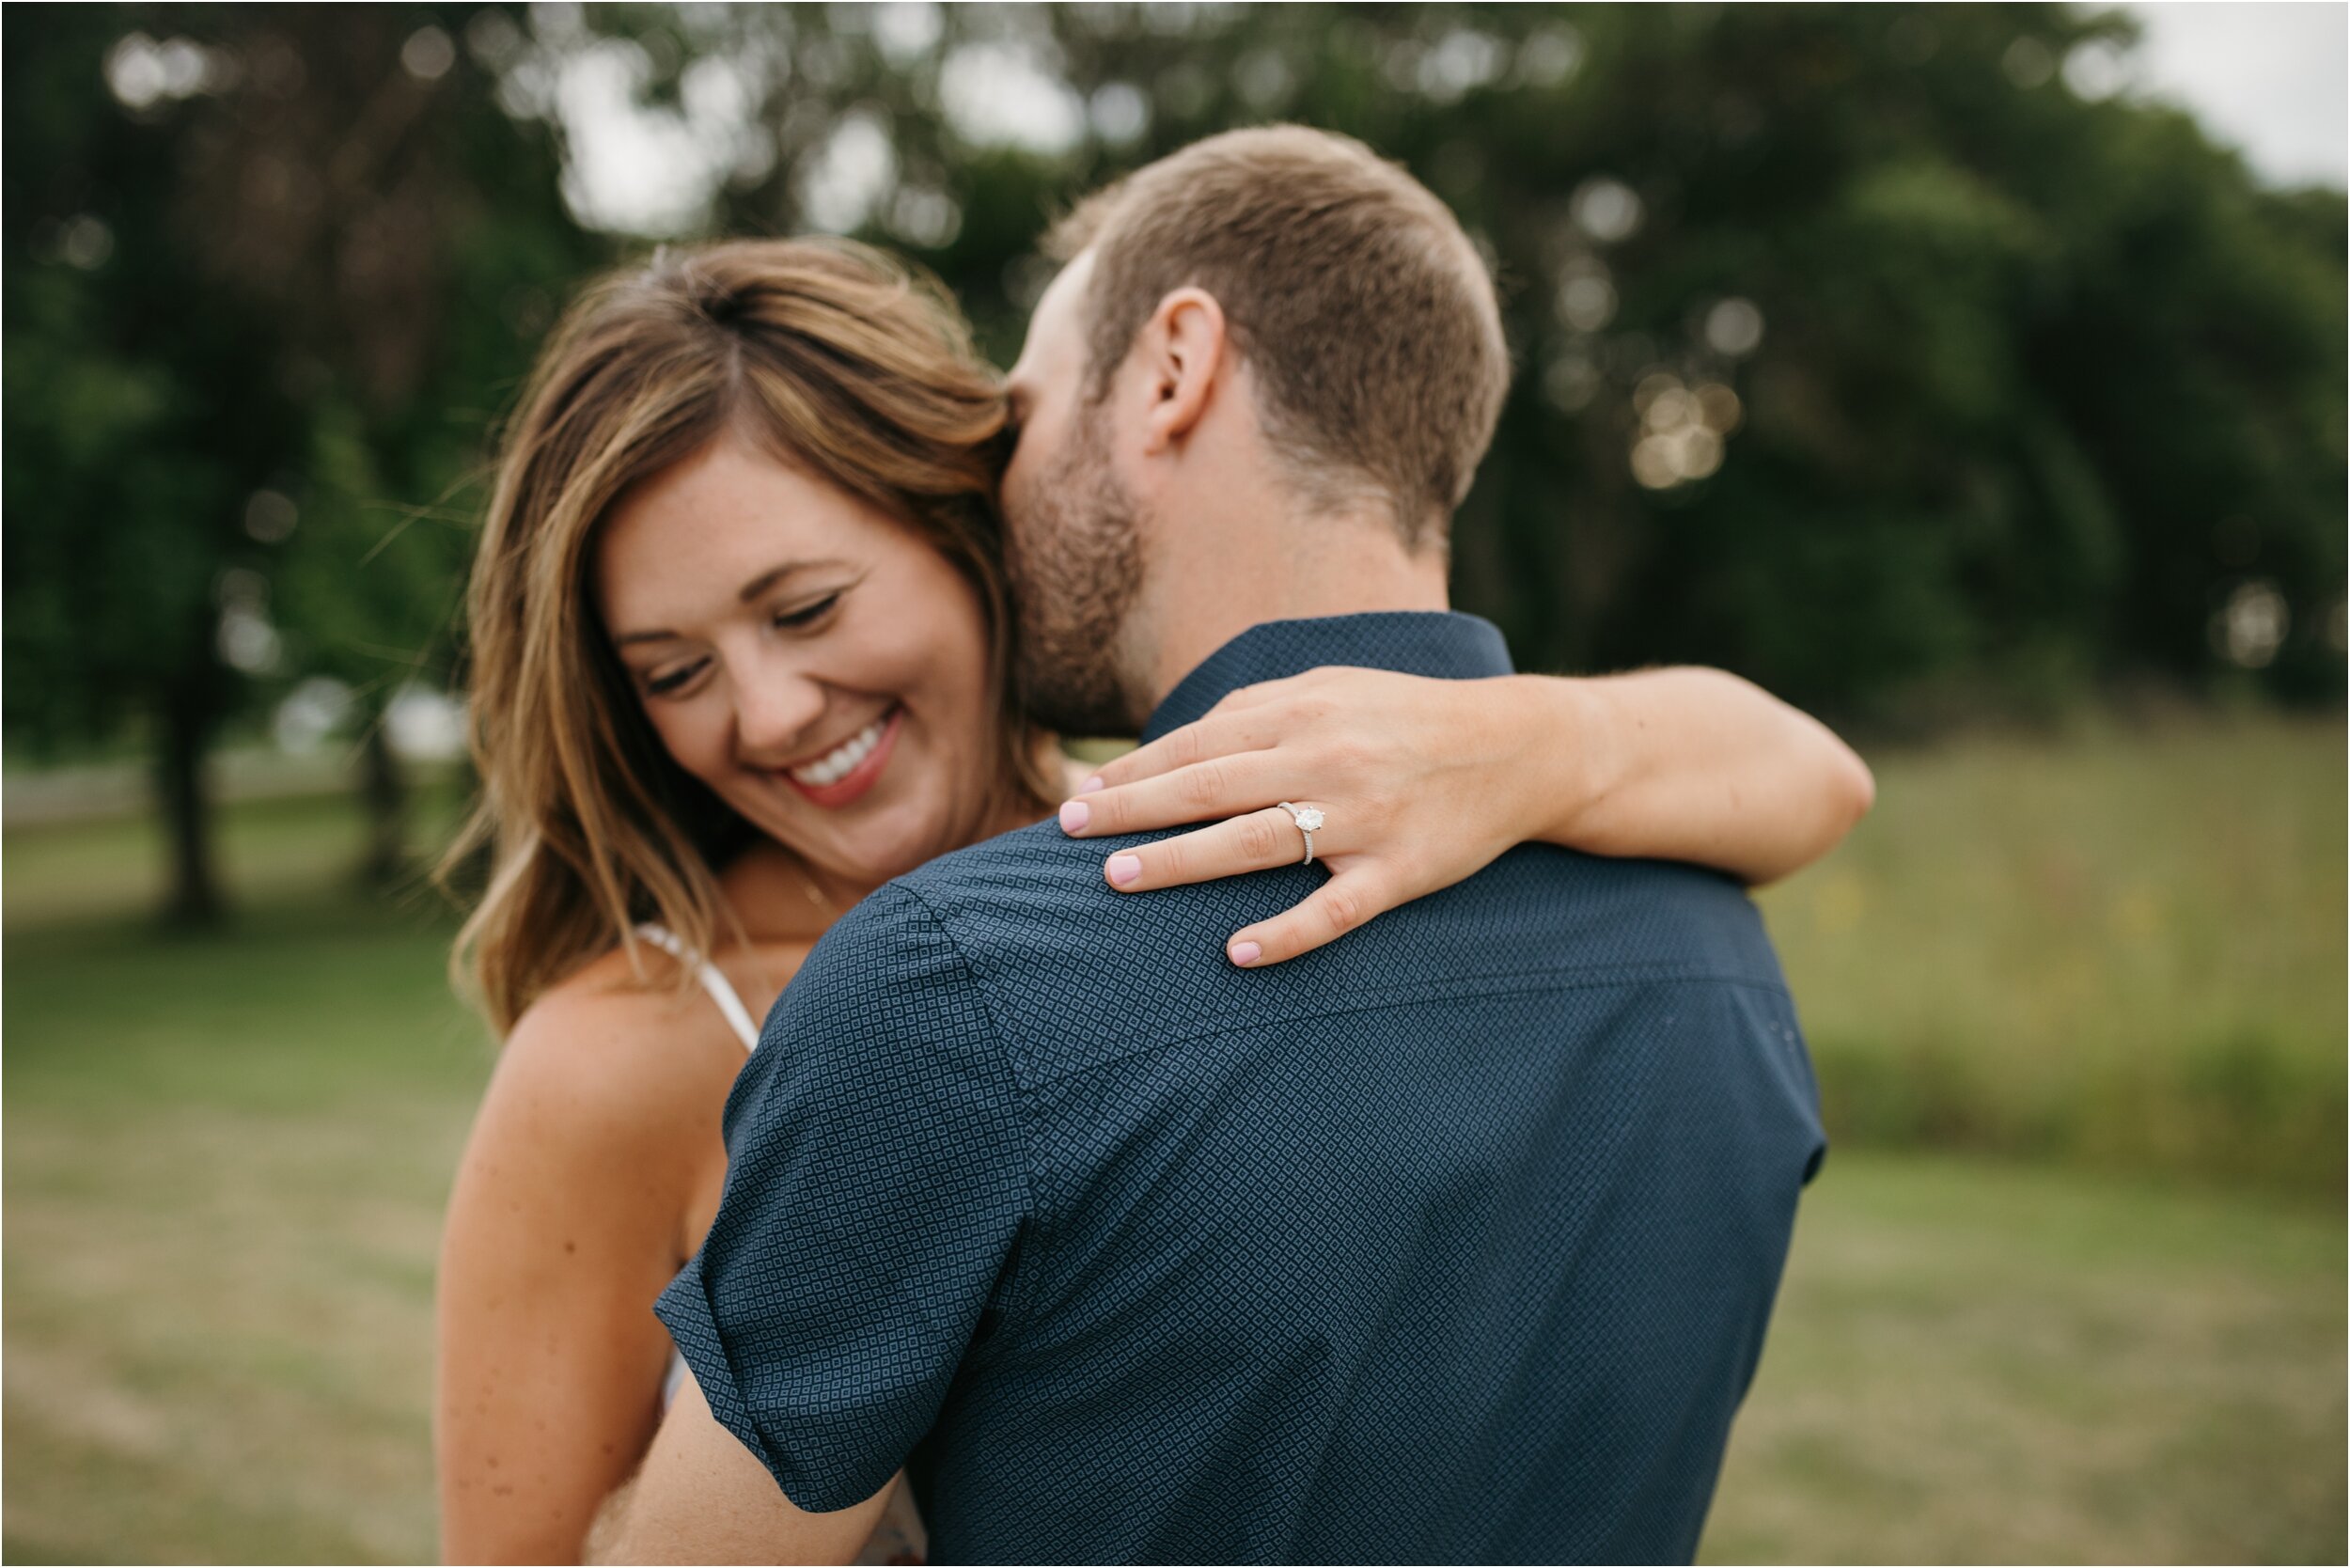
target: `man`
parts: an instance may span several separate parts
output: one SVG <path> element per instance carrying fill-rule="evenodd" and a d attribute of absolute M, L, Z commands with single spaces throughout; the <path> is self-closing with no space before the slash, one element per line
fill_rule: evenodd
<path fill-rule="evenodd" d="M 1102 882 L 1106 843 L 1042 824 L 946 857 L 885 887 L 838 924 L 786 993 L 728 1107 L 730 1184 L 711 1238 L 659 1306 L 695 1372 L 655 1443 L 610 1550 L 617 1558 L 847 1560 L 905 1467 L 941 1560 L 1642 1560 L 1692 1555 L 1735 1406 L 1755 1367 L 1801 1186 L 1822 1150 L 1810 1070 L 1774 958 L 1747 900 L 1710 872 L 1528 847 L 1297 962 L 1252 971 L 1223 936 L 1311 890 L 1317 868 L 1122 898 Z M 1069 263 L 1040 304 L 1010 387 L 1023 431 L 1005 488 L 1030 693 L 1042 718 L 1073 733 L 1170 730 L 1241 685 L 1340 664 L 1469 679 L 1510 667 L 1492 627 L 1445 611 L 1445 528 L 1492 434 L 1508 372 L 1491 282 L 1450 213 L 1407 176 L 1343 138 L 1277 127 L 1202 141 L 1092 199 L 1059 232 Z"/>

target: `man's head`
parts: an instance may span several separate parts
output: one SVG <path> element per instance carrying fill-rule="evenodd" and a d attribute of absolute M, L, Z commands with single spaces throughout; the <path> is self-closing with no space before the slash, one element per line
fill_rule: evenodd
<path fill-rule="evenodd" d="M 1023 439 L 1004 483 L 1029 698 L 1046 722 L 1079 731 L 1112 731 L 1136 719 L 1157 694 L 1145 689 L 1162 629 L 1145 585 L 1188 546 L 1218 559 L 1217 523 L 1256 527 L 1289 519 L 1364 522 L 1378 537 L 1344 542 L 1441 563 L 1449 522 L 1489 443 L 1508 383 L 1507 356 L 1490 277 L 1450 212 L 1405 172 L 1353 140 L 1298 126 L 1232 132 L 1197 143 L 1090 196 L 1052 231 L 1046 248 L 1069 264 L 1040 303 L 1010 385 Z"/>

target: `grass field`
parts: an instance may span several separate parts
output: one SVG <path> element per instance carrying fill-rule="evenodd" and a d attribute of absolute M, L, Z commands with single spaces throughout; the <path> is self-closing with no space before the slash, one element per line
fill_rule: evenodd
<path fill-rule="evenodd" d="M 1841 1145 L 1807 1201 L 1772 1342 L 1736 1437 L 1705 1551 L 1711 1560 L 2341 1560 L 2345 1551 L 2342 729 L 2265 724 L 2033 747 L 1989 743 L 1881 764 L 1881 810 L 1836 859 L 1765 899 L 1817 1047 Z M 134 823 L 10 834 L 6 844 L 5 1555 L 8 1560 L 400 1560 L 433 1551 L 428 1427 L 431 1278 L 440 1203 L 490 1052 L 441 980 L 447 921 L 428 907 L 370 908 L 340 886 L 356 838 L 346 807 L 320 801 L 240 808 L 224 847 L 248 910 L 227 933 L 164 938 L 143 923 L 154 847 Z M 2072 1167 L 1870 1149 L 1904 1137 L 2065 1158 Z M 2221 1089 L 2224 1116 L 2175 1101 L 2246 1074 L 2260 1089 Z M 2266 1138 L 2297 1150 L 2287 1159 L 2240 1145 Z M 2250 1040 L 2259 1067 L 2224 1066 Z"/>
<path fill-rule="evenodd" d="M 2068 741 L 1985 740 L 1878 760 L 1878 808 L 1833 857 L 1762 898 L 1804 1018 L 1832 1132 L 1842 1143 L 1979 1149 L 2108 1168 L 2225 1176 L 2340 1202 L 2345 1179 L 2345 800 L 2350 792 L 2342 724 L 2245 719 L 2081 734 Z"/>

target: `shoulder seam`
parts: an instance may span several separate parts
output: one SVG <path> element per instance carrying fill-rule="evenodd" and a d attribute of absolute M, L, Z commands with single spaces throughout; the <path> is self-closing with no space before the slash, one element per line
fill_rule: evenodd
<path fill-rule="evenodd" d="M 1014 1066 L 1005 1042 L 1005 1030 L 993 992 L 943 916 L 919 891 L 901 880 L 888 886 L 916 905 L 947 943 L 981 1002 L 994 1045 L 1006 1078 L 1015 1091 L 1024 1135 L 1022 1171 L 1028 1220 L 1036 1227 L 1040 1242 L 1045 1215 L 1037 1197 L 1036 1156 L 1038 1145 L 1037 1110 L 1028 1086 Z M 1034 1249 L 1024 1249 L 1006 1304 L 1007 1313 L 1016 1319 L 1028 1304 L 1037 1271 Z"/>
<path fill-rule="evenodd" d="M 1656 964 L 1640 973 L 1590 971 L 1561 975 L 1518 973 L 1441 982 L 1382 988 L 1339 1007 L 1268 1011 L 1243 1018 L 1229 1011 L 1187 1021 L 1187 1026 L 1132 1043 L 1119 1053 L 1054 1074 L 1051 1081 L 1060 1084 L 1146 1055 L 1254 1027 L 1379 1012 L 1433 1001 L 1615 989 L 1666 980 L 1684 984 L 1715 986 L 1787 999 L 1788 994 L 1782 982 L 1744 975 L 1683 970 Z"/>

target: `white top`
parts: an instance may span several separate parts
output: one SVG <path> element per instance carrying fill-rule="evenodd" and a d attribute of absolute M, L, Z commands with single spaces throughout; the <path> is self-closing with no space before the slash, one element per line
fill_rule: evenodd
<path fill-rule="evenodd" d="M 760 1030 L 730 981 L 714 964 L 693 954 L 677 935 L 660 924 L 648 922 L 635 927 L 635 934 L 696 968 L 697 977 L 747 1052 L 756 1051 Z"/>
<path fill-rule="evenodd" d="M 635 934 L 695 968 L 700 983 L 709 994 L 747 1053 L 756 1051 L 760 1031 L 732 984 L 713 964 L 695 956 L 676 934 L 664 926 L 648 922 L 635 927 Z M 664 1407 L 672 1401 L 688 1370 L 681 1355 L 674 1351 L 663 1385 Z"/>

